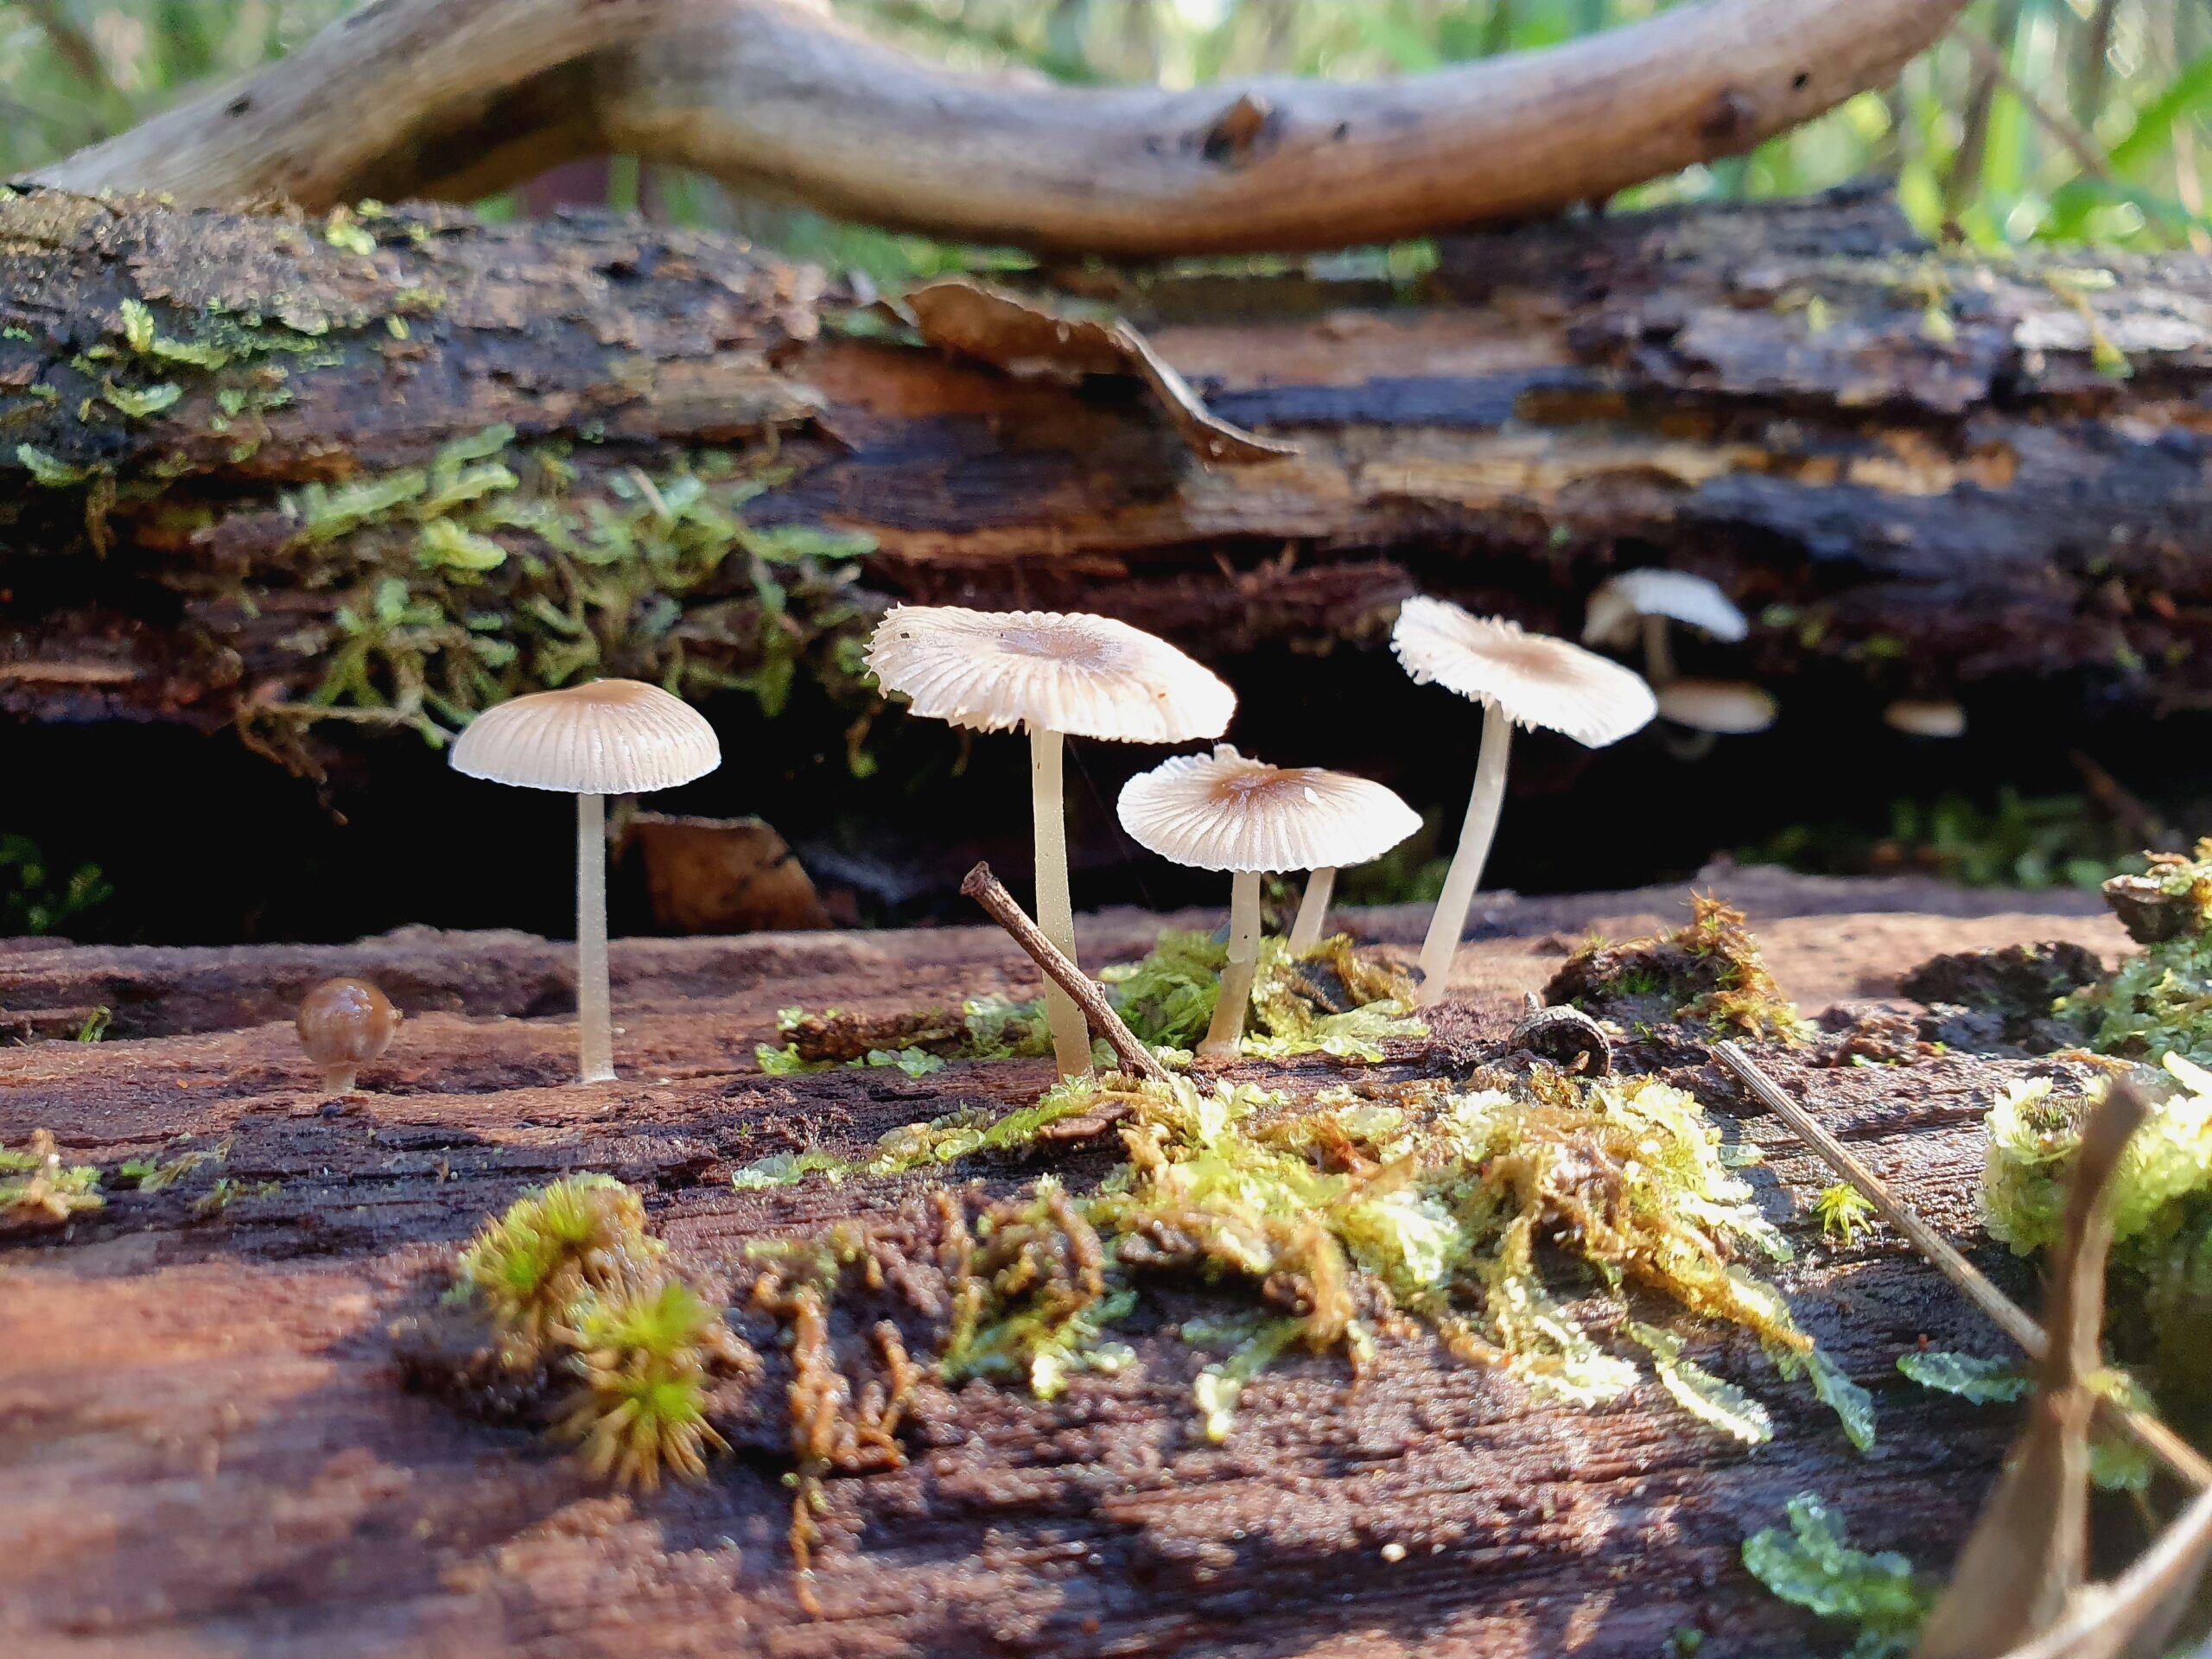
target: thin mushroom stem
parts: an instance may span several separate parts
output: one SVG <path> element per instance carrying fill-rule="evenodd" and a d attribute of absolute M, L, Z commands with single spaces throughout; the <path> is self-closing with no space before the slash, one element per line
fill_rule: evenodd
<path fill-rule="evenodd" d="M 1418 961 L 1423 976 L 1415 998 L 1420 1007 L 1433 1007 L 1444 999 L 1453 959 L 1494 838 L 1502 806 L 1512 728 L 1499 707 L 1486 703 L 1478 766 L 1461 835 Z"/>
<path fill-rule="evenodd" d="M 1041 932 L 1071 964 L 1077 964 L 1066 855 L 1063 774 L 1064 741 L 1060 732 L 1031 728 L 1033 801 L 1037 921 Z M 1046 1011 L 1058 1071 L 1063 1077 L 1076 1077 L 1090 1070 L 1090 1045 L 1084 1014 L 1070 995 L 1048 977 L 1045 988 Z"/>
<path fill-rule="evenodd" d="M 1261 874 L 1255 872 L 1235 872 L 1232 885 L 1228 952 L 1218 998 L 1206 1035 L 1198 1052 L 1202 1058 L 1217 1060 L 1234 1059 L 1237 1054 L 1256 973 L 1262 932 Z"/>
<path fill-rule="evenodd" d="M 323 1073 L 324 1092 L 327 1095 L 340 1096 L 349 1095 L 355 1091 L 358 1068 L 351 1064 L 325 1067 Z"/>
<path fill-rule="evenodd" d="M 1332 866 L 1311 871 L 1287 944 L 1294 955 L 1310 949 L 1320 938 L 1331 902 L 1337 870 Z"/>
<path fill-rule="evenodd" d="M 587 1084 L 613 1081 L 605 884 L 606 848 L 604 798 L 594 793 L 577 796 L 577 994 L 581 1082 Z"/>
<path fill-rule="evenodd" d="M 1670 620 L 1662 614 L 1652 614 L 1642 619 L 1647 681 L 1655 688 L 1663 687 L 1676 677 L 1669 631 Z"/>

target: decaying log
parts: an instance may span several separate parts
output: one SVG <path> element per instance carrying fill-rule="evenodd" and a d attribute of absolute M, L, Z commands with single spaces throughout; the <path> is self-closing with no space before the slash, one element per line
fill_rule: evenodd
<path fill-rule="evenodd" d="M 1549 213 L 1752 146 L 1890 79 L 1949 25 L 1964 0 L 1721 0 L 1547 48 L 1369 85 L 1277 79 L 1179 91 L 1049 86 L 1032 79 L 953 73 L 837 28 L 815 6 L 775 0 L 384 0 L 334 24 L 287 60 L 42 171 L 40 181 L 79 191 L 157 191 L 214 207 L 273 195 L 320 209 L 370 196 L 481 197 L 572 156 L 625 153 L 700 169 L 746 190 L 794 196 L 843 216 L 976 240 L 1136 257 L 1234 250 L 1338 247 Z"/>
<path fill-rule="evenodd" d="M 816 1585 L 823 1616 L 799 1612 L 784 1540 L 790 1497 L 772 1458 L 721 1458 L 702 1487 L 610 1497 L 540 1440 L 405 1389 L 385 1327 L 435 1306 L 452 1247 L 524 1188 L 573 1168 L 609 1169 L 644 1190 L 655 1229 L 703 1260 L 846 1217 L 886 1217 L 922 1191 L 919 1176 L 734 1193 L 732 1169 L 800 1144 L 852 1153 L 894 1125 L 1033 1098 L 1048 1062 L 956 1065 L 925 1079 L 879 1070 L 762 1077 L 741 1058 L 794 998 L 879 1014 L 964 989 L 1034 993 L 1035 974 L 996 929 L 860 936 L 618 946 L 619 1084 L 569 1086 L 566 1013 L 516 1001 L 562 951 L 509 938 L 421 937 L 322 950 L 137 952 L 58 945 L 5 962 L 10 1008 L 131 982 L 143 1038 L 0 1052 L 0 1141 L 48 1128 L 74 1161 L 212 1156 L 156 1192 L 112 1181 L 107 1209 L 0 1245 L 0 1648 L 29 1655 L 217 1646 L 252 1655 L 645 1650 L 794 1655 L 1576 1653 L 1644 1659 L 1687 1627 L 1718 1656 L 1813 1650 L 1828 1636 L 1751 1583 L 1737 1552 L 1798 1491 L 1821 1491 L 1863 1542 L 1942 1568 L 1995 1471 L 2013 1417 L 1907 1385 L 1893 1362 L 1916 1344 L 1999 1354 L 2003 1343 L 1935 1273 L 1879 1230 L 1848 1247 L 1820 1241 L 1808 1199 L 1833 1178 L 1704 1066 L 1679 1073 L 1770 1160 L 1754 1176 L 1802 1249 L 1784 1282 L 1808 1326 L 1879 1402 L 1877 1453 L 1854 1454 L 1826 1412 L 1774 1377 L 1750 1339 L 1684 1325 L 1692 1355 L 1769 1403 L 1777 1439 L 1752 1454 L 1700 1428 L 1651 1384 L 1597 1412 L 1548 1403 L 1503 1374 L 1455 1364 L 1421 1340 L 1389 1342 L 1357 1386 L 1338 1359 L 1287 1356 L 1248 1389 L 1226 1443 L 1198 1433 L 1189 1393 L 1198 1356 L 1170 1327 L 1211 1306 L 1202 1293 L 1166 1294 L 1127 1325 L 1137 1361 L 1117 1376 L 1081 1375 L 1050 1405 L 997 1384 L 925 1385 L 913 1402 L 908 1466 L 829 1481 Z M 1975 1224 L 1981 1110 L 2022 1065 L 1952 1056 L 1901 1067 L 1814 1069 L 1777 1052 L 1764 1060 L 1915 1206 L 2032 1307 L 2033 1283 Z M 2110 950 L 2110 921 L 2063 913 L 1952 918 L 1834 913 L 1832 887 L 1770 890 L 1757 918 L 1788 989 L 1806 1001 L 1881 991 L 1936 947 L 2061 937 Z M 396 989 L 411 1017 L 355 1101 L 326 1103 L 270 999 L 305 975 L 370 970 Z M 1509 936 L 1462 953 L 1439 1034 L 1453 1056 L 1491 1052 L 1563 948 L 1558 901 L 1500 921 Z M 956 1171 L 1003 1192 L 1050 1167 L 1094 1179 L 1101 1155 L 1053 1147 Z M 1600 897 L 1573 913 L 1619 935 L 1678 893 Z M 1319 1059 L 1237 1072 L 1306 1091 L 1345 1075 Z M 1098 960 L 1137 946 L 1132 918 L 1085 934 Z"/>
<path fill-rule="evenodd" d="M 1903 693 L 1959 696 L 2000 718 L 2024 696 L 2043 712 L 2196 703 L 2212 690 L 2202 395 L 2212 363 L 2212 271 L 2196 258 L 1942 259 L 1914 244 L 1884 197 L 1864 190 L 1796 204 L 1554 225 L 1445 244 L 1443 269 L 1409 291 L 1307 279 L 1165 279 L 1120 296 L 1160 352 L 1232 421 L 1299 442 L 1297 456 L 1230 469 L 1202 465 L 1133 381 L 1020 379 L 901 340 L 854 298 L 724 238 L 600 219 L 542 226 L 485 226 L 444 209 L 318 219 L 207 214 L 38 191 L 0 207 L 0 706 L 31 719 L 166 719 L 329 742 L 357 725 L 449 724 L 486 699 L 587 670 L 664 678 L 696 695 L 737 686 L 773 709 L 795 677 L 819 679 L 852 717 L 873 705 L 847 645 L 893 598 L 1094 607 L 1161 632 L 1231 670 L 1249 653 L 1375 645 L 1403 595 L 1424 588 L 1572 634 L 1595 582 L 1622 565 L 1664 561 L 1713 575 L 1755 617 L 1746 647 L 1681 646 L 1690 671 L 1755 675 L 1791 697 L 1873 709 Z M 1425 730 L 1377 676 L 1376 746 Z"/>

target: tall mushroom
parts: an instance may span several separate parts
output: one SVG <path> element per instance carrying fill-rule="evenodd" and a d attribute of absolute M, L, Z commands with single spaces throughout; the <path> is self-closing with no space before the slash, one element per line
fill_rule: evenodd
<path fill-rule="evenodd" d="M 1169 744 L 1219 735 L 1236 706 L 1234 691 L 1211 671 L 1164 640 L 1103 616 L 1036 612 L 989 613 L 961 607 L 899 607 L 887 615 L 873 636 L 866 660 L 885 690 L 907 697 L 914 714 L 986 732 L 1026 727 L 1031 737 L 1037 920 L 1041 931 L 1073 963 L 1077 958 L 1066 857 L 1062 771 L 1065 735 Z M 1090 1043 L 1082 1010 L 1057 985 L 1046 985 L 1046 1004 L 1057 1063 L 1064 1077 L 1090 1069 Z"/>
<path fill-rule="evenodd" d="M 1419 595 L 1405 601 L 1393 632 L 1393 650 L 1416 683 L 1433 683 L 1484 705 L 1484 729 L 1475 778 L 1462 832 L 1421 954 L 1420 1005 L 1431 1007 L 1443 998 L 1451 965 L 1495 834 L 1503 794 L 1511 729 L 1516 725 L 1556 730 L 1590 747 L 1604 747 L 1643 727 L 1657 712 L 1654 693 L 1642 679 L 1625 668 L 1561 640 L 1527 632 L 1510 620 L 1477 617 L 1447 601 Z"/>
<path fill-rule="evenodd" d="M 449 760 L 462 773 L 512 785 L 569 792 L 577 796 L 577 919 L 580 1081 L 591 1083 L 613 1080 L 605 893 L 605 796 L 652 791 L 691 781 L 720 766 L 720 747 L 713 728 L 696 710 L 656 686 L 630 679 L 608 679 L 519 696 L 479 715 L 454 743 Z"/>
<path fill-rule="evenodd" d="M 1646 676 L 1653 686 L 1662 686 L 1675 677 L 1668 630 L 1670 622 L 1683 623 L 1722 641 L 1735 642 L 1746 638 L 1748 620 L 1715 582 L 1691 573 L 1649 567 L 1624 572 L 1600 583 L 1589 598 L 1581 639 L 1586 645 L 1624 646 L 1633 644 L 1640 631 L 1643 643 Z"/>
<path fill-rule="evenodd" d="M 1215 1010 L 1198 1053 L 1210 1058 L 1236 1056 L 1255 982 L 1261 939 L 1260 877 L 1264 872 L 1303 869 L 1321 872 L 1378 857 L 1420 828 L 1420 817 L 1394 792 L 1365 779 L 1319 768 L 1282 768 L 1243 756 L 1230 745 L 1220 744 L 1210 754 L 1178 756 L 1130 780 L 1119 798 L 1118 814 L 1125 830 L 1141 845 L 1180 865 L 1233 872 L 1228 957 Z"/>

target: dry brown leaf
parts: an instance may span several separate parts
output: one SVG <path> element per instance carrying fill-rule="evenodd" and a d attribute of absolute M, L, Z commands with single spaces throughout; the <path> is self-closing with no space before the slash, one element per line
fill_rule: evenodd
<path fill-rule="evenodd" d="M 1141 332 L 1123 321 L 1065 317 L 1024 298 L 966 279 L 947 279 L 913 290 L 905 298 L 924 337 L 932 344 L 982 359 L 1015 374 L 1054 371 L 1065 373 L 1132 375 L 1145 379 L 1192 450 L 1209 464 L 1253 464 L 1300 453 L 1295 444 L 1254 434 L 1212 414 L 1186 381 L 1164 360 Z"/>

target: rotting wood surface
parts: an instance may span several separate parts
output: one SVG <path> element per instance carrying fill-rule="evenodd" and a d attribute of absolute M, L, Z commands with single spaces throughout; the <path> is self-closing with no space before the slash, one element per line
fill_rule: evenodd
<path fill-rule="evenodd" d="M 971 1103 L 995 1110 L 1033 1097 L 1050 1070 L 1039 1061 L 765 1077 L 744 1058 L 791 1001 L 879 1013 L 980 991 L 1033 992 L 1034 971 L 992 930 L 618 944 L 619 1084 L 575 1087 L 558 947 L 505 936 L 401 936 L 355 947 L 154 952 L 55 945 L 8 953 L 4 1000 L 12 1010 L 130 991 L 118 1015 L 161 1036 L 0 1052 L 0 1140 L 48 1128 L 69 1158 L 105 1164 L 229 1143 L 224 1161 L 0 1253 L 0 1648 L 13 1655 L 874 1654 L 1649 1655 L 1688 1625 L 1720 1656 L 1801 1652 L 1825 1639 L 1740 1570 L 1738 1546 L 1808 1488 L 1834 1502 L 1861 1541 L 1942 1568 L 1996 1468 L 2012 1418 L 1912 1388 L 1892 1368 L 1906 1347 L 2003 1349 L 1939 1278 L 1881 1230 L 1846 1249 L 1820 1243 L 1807 1206 L 1832 1178 L 1699 1069 L 1682 1075 L 1770 1158 L 1755 1177 L 1802 1249 L 1783 1281 L 1805 1325 L 1878 1399 L 1882 1438 L 1866 1458 L 1740 1334 L 1687 1329 L 1693 1354 L 1770 1406 L 1777 1440 L 1749 1455 L 1698 1427 L 1651 1384 L 1599 1411 L 1568 1410 L 1418 1342 L 1391 1343 L 1357 1389 L 1339 1359 L 1288 1357 L 1249 1388 L 1226 1444 L 1198 1434 L 1189 1389 L 1201 1356 L 1159 1331 L 1207 1300 L 1159 1292 L 1128 1325 L 1140 1363 L 1116 1376 L 1082 1376 L 1051 1406 L 988 1383 L 921 1391 L 906 1469 L 830 1481 L 815 1619 L 793 1599 L 782 1464 L 754 1453 L 716 1462 L 706 1486 L 609 1497 L 530 1434 L 470 1420 L 401 1386 L 385 1328 L 435 1303 L 453 1247 L 524 1188 L 573 1168 L 607 1169 L 643 1189 L 655 1229 L 699 1261 L 842 1217 L 883 1214 L 921 1190 L 918 1177 L 735 1194 L 733 1168 L 802 1143 L 855 1153 L 887 1128 Z M 1776 1071 L 1912 1202 L 2019 1295 L 2029 1277 L 1974 1226 L 1982 1109 L 2018 1065 L 1955 1056 L 1901 1068 L 1809 1069 L 1777 1052 Z M 1889 993 L 1896 975 L 1938 949 L 2066 937 L 2112 954 L 2117 931 L 2065 900 L 1974 894 L 1963 916 L 1851 911 L 1841 884 L 1764 880 L 1755 918 L 1785 987 L 1807 1004 Z M 1392 1066 L 1460 1064 L 1492 1046 L 1567 945 L 1559 929 L 1629 933 L 1680 893 L 1497 905 L 1488 942 L 1464 949 L 1433 1053 L 1405 1050 Z M 367 969 L 417 1012 L 343 1109 L 319 1103 L 282 1014 L 303 976 Z M 996 1192 L 1055 1166 L 1089 1179 L 1105 1155 L 1060 1148 L 962 1168 Z M 1141 947 L 1142 920 L 1124 916 L 1086 931 L 1092 961 Z M 1236 1072 L 1306 1090 L 1344 1074 L 1313 1061 Z"/>
<path fill-rule="evenodd" d="M 1557 223 L 1443 243 L 1441 269 L 1421 283 L 1192 276 L 1104 280 L 1110 298 L 1227 420 L 1299 443 L 1296 456 L 1236 468 L 1202 466 L 1135 381 L 1020 379 L 903 339 L 855 296 L 725 238 L 607 219 L 488 226 L 447 208 L 319 219 L 208 214 L 35 192 L 0 204 L 0 704 L 25 717 L 236 722 L 292 760 L 363 728 L 454 721 L 490 698 L 581 671 L 664 677 L 692 695 L 748 689 L 771 709 L 793 674 L 829 686 L 840 722 L 872 705 L 846 644 L 893 599 L 1101 608 L 1186 643 L 1217 664 L 1379 643 L 1397 601 L 1423 588 L 1571 634 L 1590 588 L 1612 569 L 1661 560 L 1713 575 L 1755 617 L 1745 647 L 1683 645 L 1688 671 L 1745 674 L 1830 706 L 1915 693 L 2082 709 L 2192 702 L 2212 692 L 2203 398 L 2212 363 L 2212 272 L 2193 256 L 1980 263 L 1919 248 L 1885 195 L 1862 189 L 1799 203 Z M 711 470 L 703 507 L 665 499 L 687 467 Z M 359 496 L 413 470 L 426 477 L 370 512 Z M 860 558 L 805 536 L 827 529 L 874 542 Z M 1421 727 L 1376 708 L 1375 743 Z M 776 562 L 809 544 L 826 550 L 803 571 Z"/>

